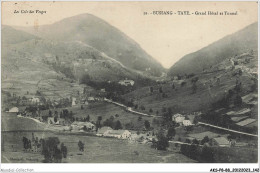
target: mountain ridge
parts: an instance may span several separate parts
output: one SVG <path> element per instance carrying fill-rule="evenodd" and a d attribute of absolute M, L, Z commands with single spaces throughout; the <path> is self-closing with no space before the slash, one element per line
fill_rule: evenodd
<path fill-rule="evenodd" d="M 105 53 L 109 56 L 119 61 L 126 66 L 138 70 L 145 71 L 149 68 L 153 75 L 160 76 L 165 70 L 160 63 L 149 55 L 146 51 L 142 49 L 140 45 L 121 31 L 100 18 L 90 14 L 85 13 L 80 15 L 69 17 L 49 25 L 43 25 L 38 27 L 36 31 L 34 27 L 20 27 L 14 26 L 14 28 L 19 29 L 31 34 L 35 35 L 44 39 L 52 40 L 65 41 L 81 41 Z"/>
<path fill-rule="evenodd" d="M 168 74 L 171 76 L 180 74 L 182 75 L 186 73 L 194 73 L 203 71 L 203 69 L 207 68 L 215 64 L 220 62 L 225 59 L 247 51 L 248 49 L 252 49 L 257 50 L 257 24 L 259 23 L 255 22 L 236 32 L 232 34 L 226 36 L 214 42 L 203 48 L 191 53 L 186 55 L 183 57 L 169 69 Z"/>

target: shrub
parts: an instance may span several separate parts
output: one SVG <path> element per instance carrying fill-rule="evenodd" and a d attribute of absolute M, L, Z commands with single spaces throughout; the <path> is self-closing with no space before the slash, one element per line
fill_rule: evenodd
<path fill-rule="evenodd" d="M 171 127 L 168 129 L 167 136 L 170 140 L 171 139 L 175 136 L 176 132 L 174 127 Z"/>
<path fill-rule="evenodd" d="M 45 142 L 44 139 L 42 143 L 43 147 L 42 153 L 44 156 L 44 162 L 47 163 L 60 163 L 62 159 L 62 155 L 61 151 L 58 147 L 58 145 L 60 142 L 58 138 L 56 137 L 49 137 Z"/>
<path fill-rule="evenodd" d="M 149 129 L 150 127 L 150 122 L 147 120 L 145 120 L 144 124 L 146 129 Z"/>
<path fill-rule="evenodd" d="M 165 149 L 169 147 L 169 143 L 167 137 L 166 138 L 162 132 L 159 132 L 157 136 L 158 139 L 157 144 L 157 149 L 160 150 L 167 150 Z"/>
<path fill-rule="evenodd" d="M 120 121 L 118 121 L 120 120 L 116 121 L 115 126 L 115 130 L 122 129 L 122 126 Z"/>

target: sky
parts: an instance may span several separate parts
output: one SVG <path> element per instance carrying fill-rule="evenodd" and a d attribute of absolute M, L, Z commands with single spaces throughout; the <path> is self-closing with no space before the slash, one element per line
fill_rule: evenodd
<path fill-rule="evenodd" d="M 257 6 L 257 2 L 167 2 L 104 2 L 50 2 L 2 2 L 2 24 L 7 25 L 24 26 L 28 26 L 52 24 L 65 18 L 85 13 L 92 14 L 104 20 L 120 30 L 135 41 L 149 54 L 166 68 L 170 67 L 185 55 L 196 51 L 210 44 L 251 24 L 258 21 Z M 153 11 L 172 11 L 174 15 L 152 15 Z M 201 13 L 211 11 L 218 12 L 218 15 L 195 15 L 196 11 Z M 237 12 L 237 15 L 219 15 L 223 11 L 233 12 Z M 178 11 L 189 11 L 190 15 L 178 15 Z M 21 13 L 21 10 L 26 11 L 34 10 L 34 13 Z M 47 12 L 42 14 L 36 12 L 36 10 L 43 11 Z M 149 15 L 144 15 L 144 12 L 148 12 Z M 14 11 L 19 11 L 19 13 L 14 13 Z"/>

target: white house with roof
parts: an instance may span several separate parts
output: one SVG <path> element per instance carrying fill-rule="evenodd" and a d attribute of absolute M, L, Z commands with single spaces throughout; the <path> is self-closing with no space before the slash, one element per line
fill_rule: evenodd
<path fill-rule="evenodd" d="M 183 122 L 182 122 L 184 126 L 189 126 L 193 125 L 190 120 L 183 120 Z"/>
<path fill-rule="evenodd" d="M 242 115 L 247 114 L 251 112 L 251 109 L 249 108 L 246 108 L 242 109 L 238 111 L 237 112 L 238 115 Z"/>
<path fill-rule="evenodd" d="M 174 80 L 178 80 L 178 76 L 174 76 L 173 79 Z"/>
<path fill-rule="evenodd" d="M 135 82 L 132 80 L 121 80 L 118 82 L 120 85 L 129 86 L 129 85 L 133 86 Z"/>
<path fill-rule="evenodd" d="M 241 126 L 245 126 L 252 123 L 256 121 L 256 119 L 248 118 L 244 120 L 237 123 L 236 124 L 236 125 Z"/>
<path fill-rule="evenodd" d="M 88 97 L 88 99 L 86 100 L 91 101 L 95 101 L 95 98 L 93 97 Z"/>
<path fill-rule="evenodd" d="M 246 104 L 250 104 L 257 105 L 258 95 L 255 93 L 251 93 L 242 97 L 242 101 Z"/>
<path fill-rule="evenodd" d="M 33 97 L 29 99 L 32 103 L 39 103 L 40 101 L 40 99 L 36 97 Z"/>
<path fill-rule="evenodd" d="M 184 119 L 185 121 L 185 116 L 181 114 L 177 113 L 178 114 L 174 114 L 172 117 L 172 121 L 176 122 L 177 123 L 183 123 Z"/>
<path fill-rule="evenodd" d="M 19 111 L 20 110 L 16 107 L 12 107 L 8 112 L 13 113 L 18 113 Z"/>
<path fill-rule="evenodd" d="M 72 97 L 72 106 L 75 106 L 76 104 L 76 98 L 74 97 Z"/>
<path fill-rule="evenodd" d="M 212 146 L 228 147 L 230 146 L 230 141 L 227 141 L 229 140 L 224 137 L 215 137 L 217 138 L 213 138 L 211 142 Z"/>

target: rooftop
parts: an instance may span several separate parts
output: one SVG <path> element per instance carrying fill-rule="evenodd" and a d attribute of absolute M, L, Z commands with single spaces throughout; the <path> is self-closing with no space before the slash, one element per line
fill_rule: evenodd
<path fill-rule="evenodd" d="M 224 137 L 218 137 L 213 139 L 220 145 L 229 145 L 229 141 Z"/>
<path fill-rule="evenodd" d="M 225 114 L 232 116 L 233 115 L 241 115 L 251 112 L 251 109 L 247 108 L 244 108 L 238 111 L 230 111 Z"/>
<path fill-rule="evenodd" d="M 258 95 L 253 93 L 251 93 L 247 95 L 242 97 L 243 102 L 248 103 L 252 102 L 253 101 L 257 101 Z"/>
<path fill-rule="evenodd" d="M 234 115 L 235 113 L 235 111 L 231 111 L 226 113 L 228 115 Z"/>
<path fill-rule="evenodd" d="M 243 116 L 239 117 L 232 117 L 231 120 L 233 121 L 238 122 L 247 118 L 249 117 L 247 116 Z"/>
<path fill-rule="evenodd" d="M 252 111 L 248 108 L 245 108 L 237 112 L 237 114 L 242 115 L 243 114 L 245 114 Z"/>
<path fill-rule="evenodd" d="M 254 127 L 258 127 L 258 121 L 256 121 L 247 125 L 245 126 L 247 127 L 251 127 L 249 128 Z"/>
<path fill-rule="evenodd" d="M 179 117 L 183 117 L 184 115 L 178 113 L 173 115 L 174 118 Z"/>
<path fill-rule="evenodd" d="M 244 126 L 247 125 L 256 121 L 256 119 L 253 119 L 249 118 L 247 119 L 237 123 L 236 124 L 240 126 Z"/>

